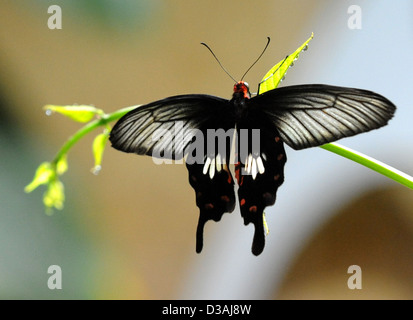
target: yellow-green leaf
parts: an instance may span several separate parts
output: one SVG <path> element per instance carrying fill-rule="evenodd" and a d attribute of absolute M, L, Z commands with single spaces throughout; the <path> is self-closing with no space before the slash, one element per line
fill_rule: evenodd
<path fill-rule="evenodd" d="M 30 184 L 27 185 L 24 190 L 28 193 L 32 191 L 38 187 L 40 185 L 49 183 L 51 179 L 55 174 L 50 163 L 48 162 L 44 162 L 40 164 L 35 173 L 34 177 Z"/>
<path fill-rule="evenodd" d="M 63 106 L 49 105 L 45 105 L 44 108 L 48 114 L 52 112 L 56 112 L 68 117 L 75 121 L 80 122 L 88 122 L 92 120 L 95 115 L 103 115 L 103 110 L 99 109 L 92 106 L 83 105 L 73 106 Z"/>
<path fill-rule="evenodd" d="M 270 69 L 260 82 L 258 94 L 261 94 L 267 91 L 275 89 L 283 79 L 288 69 L 299 56 L 300 53 L 307 48 L 308 44 L 313 38 L 313 32 L 310 38 L 305 41 L 296 51 L 288 56 L 283 60 L 278 63 L 272 68 Z"/>
<path fill-rule="evenodd" d="M 68 167 L 67 158 L 67 154 L 64 154 L 59 160 L 56 165 L 56 171 L 58 175 L 61 175 L 67 171 Z"/>
<path fill-rule="evenodd" d="M 55 208 L 60 210 L 63 209 L 64 200 L 65 200 L 63 183 L 59 180 L 57 179 L 53 179 L 55 180 L 49 182 L 47 191 L 44 194 L 43 201 L 45 206 L 50 209 Z M 51 210 L 47 212 L 51 213 Z"/>
<path fill-rule="evenodd" d="M 95 161 L 95 165 L 92 171 L 96 174 L 100 171 L 103 154 L 109 135 L 109 130 L 105 130 L 104 132 L 95 137 L 92 148 Z"/>

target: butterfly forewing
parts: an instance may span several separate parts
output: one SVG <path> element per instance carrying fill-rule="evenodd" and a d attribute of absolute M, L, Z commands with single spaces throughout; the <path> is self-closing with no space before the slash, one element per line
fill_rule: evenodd
<path fill-rule="evenodd" d="M 185 154 L 185 150 L 197 133 L 208 123 L 215 122 L 214 127 L 221 124 L 219 119 L 223 119 L 223 123 L 228 117 L 228 100 L 213 96 L 207 95 L 195 94 L 193 95 L 183 95 L 171 97 L 140 106 L 128 113 L 117 122 L 111 131 L 110 138 L 113 147 L 124 152 L 135 153 L 142 155 L 146 155 L 168 159 L 181 159 Z M 219 120 L 214 120 L 216 116 Z"/>
<path fill-rule="evenodd" d="M 371 91 L 326 85 L 296 85 L 275 89 L 253 98 L 253 103 L 258 106 L 277 127 L 284 142 L 295 149 L 300 149 L 317 146 L 384 126 L 393 115 L 395 111 L 395 105 L 384 97 Z"/>

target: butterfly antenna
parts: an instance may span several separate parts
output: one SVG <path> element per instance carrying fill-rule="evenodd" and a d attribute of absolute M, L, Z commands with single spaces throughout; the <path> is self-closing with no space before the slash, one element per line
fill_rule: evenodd
<path fill-rule="evenodd" d="M 249 71 L 259 60 L 262 56 L 266 50 L 270 42 L 270 37 L 267 37 L 267 42 L 262 52 L 252 65 L 249 67 L 242 77 L 241 80 L 242 81 L 243 79 Z"/>
<path fill-rule="evenodd" d="M 219 65 L 226 74 L 235 82 L 237 82 L 231 75 L 223 66 L 212 50 L 207 44 L 202 42 L 201 45 L 204 45 L 211 53 L 218 63 Z"/>

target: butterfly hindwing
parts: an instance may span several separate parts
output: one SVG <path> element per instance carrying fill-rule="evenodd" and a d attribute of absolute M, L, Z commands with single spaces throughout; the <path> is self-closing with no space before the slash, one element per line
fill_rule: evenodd
<path fill-rule="evenodd" d="M 225 212 L 232 212 L 235 207 L 235 202 L 234 181 L 229 168 L 231 147 L 233 140 L 235 123 L 234 118 L 230 116 L 231 111 L 224 117 L 216 117 L 212 120 L 206 121 L 200 129 L 202 139 L 199 141 L 193 141 L 189 148 L 186 160 L 186 164 L 189 175 L 189 181 L 195 192 L 196 204 L 200 210 L 200 214 L 196 234 L 196 252 L 201 252 L 203 245 L 203 232 L 205 223 L 210 220 L 219 221 Z M 197 153 L 202 154 L 200 159 Z M 197 150 L 200 146 L 202 151 Z"/>
<path fill-rule="evenodd" d="M 196 252 L 201 252 L 203 245 L 203 232 L 205 223 L 209 220 L 219 221 L 225 212 L 232 212 L 235 207 L 235 203 L 234 182 L 225 160 L 219 154 L 215 157 L 207 157 L 204 164 L 186 164 L 188 171 L 190 185 L 195 189 L 196 204 L 199 208 L 200 212 L 196 234 Z"/>
<path fill-rule="evenodd" d="M 257 111 L 252 114 L 250 114 L 248 118 L 238 124 L 238 136 L 239 138 L 238 149 L 239 162 L 235 165 L 235 173 L 239 187 L 238 192 L 241 214 L 244 220 L 245 225 L 253 223 L 255 227 L 252 248 L 253 255 L 259 255 L 263 250 L 265 245 L 264 222 L 264 208 L 275 203 L 277 190 L 284 180 L 284 167 L 286 160 L 286 155 L 282 141 L 275 126 L 260 112 Z M 245 141 L 246 133 L 248 133 L 248 142 Z"/>

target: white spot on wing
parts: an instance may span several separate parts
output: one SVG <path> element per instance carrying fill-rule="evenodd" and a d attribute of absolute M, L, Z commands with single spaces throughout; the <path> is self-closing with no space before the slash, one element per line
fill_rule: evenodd
<path fill-rule="evenodd" d="M 249 173 L 251 173 L 252 162 L 253 158 L 251 154 L 248 156 L 248 169 L 246 171 Z"/>
<path fill-rule="evenodd" d="M 253 158 L 252 161 L 252 176 L 254 180 L 255 180 L 255 179 L 257 175 L 257 163 L 255 157 L 254 159 L 251 155 L 251 158 Z"/>
<path fill-rule="evenodd" d="M 261 157 L 258 157 L 257 160 L 258 171 L 261 175 L 262 174 L 265 172 L 265 168 L 262 160 Z"/>
<path fill-rule="evenodd" d="M 213 179 L 215 172 L 215 159 L 216 158 L 212 159 L 209 169 L 209 173 L 210 179 Z"/>
<path fill-rule="evenodd" d="M 217 172 L 220 172 L 222 168 L 222 163 L 220 154 L 218 154 L 216 158 L 216 168 Z"/>
<path fill-rule="evenodd" d="M 211 162 L 211 158 L 207 157 L 203 168 L 203 173 L 204 175 L 207 174 L 209 167 L 209 166 Z"/>

